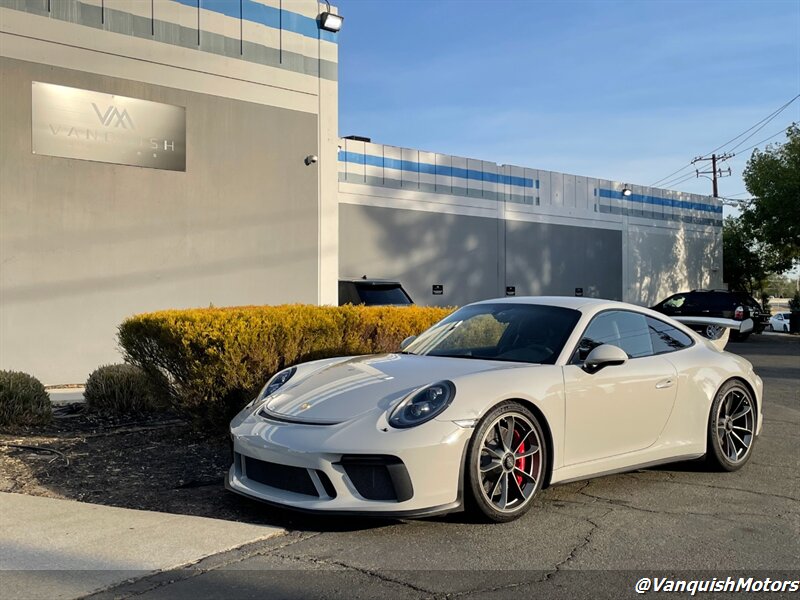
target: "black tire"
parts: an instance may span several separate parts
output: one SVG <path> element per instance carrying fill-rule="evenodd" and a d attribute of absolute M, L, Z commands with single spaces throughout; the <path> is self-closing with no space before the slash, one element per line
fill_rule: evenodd
<path fill-rule="evenodd" d="M 744 334 L 734 331 L 732 331 L 729 338 L 731 342 L 745 342 L 749 338 L 751 334 L 749 332 Z"/>
<path fill-rule="evenodd" d="M 776 331 L 775 330 L 772 324 L 769 324 L 768 327 L 768 331 L 772 332 Z"/>
<path fill-rule="evenodd" d="M 721 471 L 736 471 L 749 461 L 756 438 L 755 434 L 757 423 L 757 407 L 752 394 L 745 384 L 738 380 L 730 380 L 723 385 L 717 393 L 711 407 L 707 428 L 707 448 L 706 461 L 710 468 Z"/>
<path fill-rule="evenodd" d="M 506 401 L 496 406 L 485 415 L 478 424 L 469 442 L 465 466 L 467 475 L 466 490 L 467 509 L 484 521 L 497 522 L 508 522 L 520 517 L 530 509 L 534 497 L 542 487 L 547 471 L 548 448 L 541 424 L 530 410 L 518 402 Z"/>

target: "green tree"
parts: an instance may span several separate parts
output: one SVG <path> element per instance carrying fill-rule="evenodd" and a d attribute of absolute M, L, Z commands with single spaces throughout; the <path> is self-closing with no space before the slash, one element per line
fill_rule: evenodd
<path fill-rule="evenodd" d="M 768 276 L 784 271 L 790 266 L 790 262 L 772 248 L 755 239 L 754 233 L 746 220 L 742 217 L 727 216 L 723 224 L 723 278 L 732 290 L 744 290 L 752 294 L 757 290 L 762 290 L 766 287 Z"/>
<path fill-rule="evenodd" d="M 768 251 L 772 257 L 780 260 L 786 266 L 778 270 L 788 269 L 793 262 L 800 263 L 800 126 L 793 124 L 787 129 L 787 138 L 784 144 L 769 145 L 763 150 L 756 149 L 751 156 L 744 171 L 744 182 L 753 199 L 742 211 L 743 225 L 752 232 L 754 239 Z"/>

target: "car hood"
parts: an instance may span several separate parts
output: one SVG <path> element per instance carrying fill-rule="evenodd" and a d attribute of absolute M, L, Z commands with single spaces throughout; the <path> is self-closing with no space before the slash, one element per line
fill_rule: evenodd
<path fill-rule="evenodd" d="M 310 370 L 301 370 L 282 388 L 268 398 L 262 409 L 264 415 L 296 422 L 327 424 L 344 422 L 377 408 L 385 411 L 416 389 L 441 380 L 455 380 L 461 376 L 489 371 L 534 366 L 530 364 L 510 363 L 463 358 L 452 358 L 397 354 L 385 354 L 356 357 Z"/>

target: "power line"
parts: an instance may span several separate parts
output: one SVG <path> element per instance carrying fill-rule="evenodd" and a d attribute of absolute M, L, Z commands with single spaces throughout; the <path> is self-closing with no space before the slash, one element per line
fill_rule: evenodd
<path fill-rule="evenodd" d="M 709 156 L 749 133 L 753 133 L 730 150 L 735 150 L 740 145 L 749 139 L 775 118 L 789 106 L 799 98 L 800 94 L 798 94 L 771 113 L 747 129 L 728 141 L 709 152 L 697 158 L 708 158 Z M 689 163 L 666 176 L 650 184 L 651 188 L 657 185 L 665 186 L 671 183 L 664 183 L 688 168 L 693 167 L 694 161 L 690 161 Z"/>
<path fill-rule="evenodd" d="M 664 187 L 669 186 L 675 186 L 697 177 L 696 172 L 692 172 L 687 175 L 683 175 L 676 178 L 663 184 Z"/>
<path fill-rule="evenodd" d="M 787 131 L 792 125 L 790 125 L 782 130 L 764 139 L 749 147 L 739 151 L 738 153 L 743 153 L 748 151 L 780 135 Z"/>
<path fill-rule="evenodd" d="M 668 175 L 650 184 L 650 188 L 666 180 L 687 168 L 692 166 L 692 165 L 691 161 L 690 163 Z"/>
<path fill-rule="evenodd" d="M 701 156 L 707 157 L 711 154 L 718 151 L 754 129 L 763 123 L 762 127 L 758 128 L 760 129 L 776 117 L 800 97 L 800 94 L 798 94 L 766 117 L 727 142 L 721 145 L 710 152 Z"/>

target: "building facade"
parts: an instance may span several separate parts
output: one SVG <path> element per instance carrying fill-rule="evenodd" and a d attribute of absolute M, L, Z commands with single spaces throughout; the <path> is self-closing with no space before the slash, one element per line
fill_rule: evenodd
<path fill-rule="evenodd" d="M 337 271 L 337 36 L 318 28 L 319 3 L 311 0 L 0 0 L 0 260 L 0 368 L 29 371 L 47 383 L 81 382 L 97 365 L 117 361 L 116 326 L 131 314 L 171 307 L 298 302 L 335 304 Z M 183 163 L 158 162 L 182 153 Z M 315 155 L 319 161 L 306 166 L 304 158 Z"/>
<path fill-rule="evenodd" d="M 49 384 L 81 383 L 96 366 L 121 360 L 116 345 L 116 326 L 131 314 L 168 308 L 289 303 L 336 304 L 338 276 L 399 278 L 419 303 L 454 305 L 506 294 L 585 294 L 649 304 L 676 290 L 721 285 L 721 205 L 710 198 L 630 185 L 631 195 L 621 195 L 626 184 L 338 138 L 338 36 L 320 28 L 318 17 L 328 4 L 305 0 L 0 0 L 0 368 L 27 371 Z"/>
<path fill-rule="evenodd" d="M 418 303 L 452 305 L 504 295 L 585 295 L 650 305 L 677 291 L 722 286 L 722 206 L 719 199 L 625 183 L 507 165 L 344 138 L 339 142 L 340 272 L 343 276 L 399 279 Z"/>

